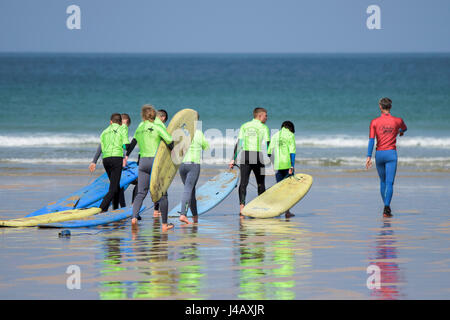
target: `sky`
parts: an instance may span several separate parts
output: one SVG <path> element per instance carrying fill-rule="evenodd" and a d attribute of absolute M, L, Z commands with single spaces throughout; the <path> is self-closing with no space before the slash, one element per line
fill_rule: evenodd
<path fill-rule="evenodd" d="M 1 0 L 0 5 L 0 52 L 75 52 L 136 53 L 287 53 L 440 52 L 450 52 L 450 0 L 221 0 Z M 71 4 L 80 7 L 80 29 L 68 29 L 66 23 L 70 15 L 65 11 Z M 380 29 L 368 29 L 366 22 L 371 15 L 366 12 L 369 5 L 377 5 L 380 9 Z"/>

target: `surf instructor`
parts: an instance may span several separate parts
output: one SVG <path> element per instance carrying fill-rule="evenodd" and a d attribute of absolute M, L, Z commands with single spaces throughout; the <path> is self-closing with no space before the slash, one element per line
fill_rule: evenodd
<path fill-rule="evenodd" d="M 243 124 L 240 128 L 237 142 L 234 149 L 234 157 L 229 164 L 229 168 L 232 169 L 236 164 L 237 157 L 241 150 L 243 153 L 240 158 L 240 175 L 241 179 L 239 189 L 240 212 L 240 216 L 242 216 L 242 211 L 245 205 L 247 189 L 251 172 L 253 171 L 257 182 L 258 195 L 262 194 L 265 190 L 265 177 L 262 171 L 265 166 L 263 162 L 263 157 L 261 149 L 261 145 L 265 143 L 267 148 L 268 148 L 270 141 L 270 133 L 269 129 L 265 123 L 266 123 L 268 117 L 266 108 L 255 108 L 253 112 L 253 120 L 250 121 Z"/>
<path fill-rule="evenodd" d="M 372 120 L 370 126 L 368 149 L 366 164 L 366 169 L 372 168 L 372 155 L 375 139 L 377 140 L 376 153 L 376 166 L 380 181 L 380 190 L 382 199 L 384 203 L 383 217 L 392 217 L 390 205 L 393 193 L 393 186 L 395 178 L 397 166 L 397 158 L 396 143 L 397 135 L 403 136 L 404 132 L 406 132 L 407 128 L 402 118 L 392 116 L 390 112 L 392 105 L 391 99 L 387 98 L 382 98 L 379 102 L 379 107 L 381 112 L 381 116 Z"/>

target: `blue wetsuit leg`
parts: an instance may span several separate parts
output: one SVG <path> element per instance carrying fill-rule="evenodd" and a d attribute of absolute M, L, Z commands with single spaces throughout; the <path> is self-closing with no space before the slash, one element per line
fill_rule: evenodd
<path fill-rule="evenodd" d="M 397 165 L 397 154 L 396 150 L 385 150 L 381 151 L 376 151 L 376 165 L 377 169 L 380 179 L 380 190 L 383 201 L 385 206 L 390 206 L 391 201 L 393 193 L 393 185 L 395 180 Z"/>

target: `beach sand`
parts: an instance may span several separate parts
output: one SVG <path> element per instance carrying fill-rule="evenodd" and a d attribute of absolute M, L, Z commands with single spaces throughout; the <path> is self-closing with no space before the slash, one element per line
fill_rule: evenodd
<path fill-rule="evenodd" d="M 382 205 L 376 171 L 326 169 L 301 170 L 297 167 L 297 173 L 304 172 L 314 176 L 314 183 L 308 194 L 291 210 L 296 216 L 286 220 L 283 216 L 273 219 L 240 219 L 237 189 L 217 207 L 201 216 L 198 226 L 182 226 L 176 218 L 169 218 L 175 225 L 174 230 L 162 234 L 159 219 L 152 218 L 152 209 L 144 212 L 137 231 L 132 232 L 130 219 L 107 226 L 85 229 L 73 229 L 71 238 L 58 238 L 59 229 L 19 228 L 0 228 L 0 299 L 267 299 L 450 299 L 450 273 L 449 172 L 422 172 L 399 168 L 394 189 L 392 207 L 394 218 L 382 219 Z M 44 168 L 7 168 L 0 171 L 1 219 L 19 218 L 86 185 L 90 177 L 85 167 L 51 167 Z M 169 190 L 169 208 L 174 207 L 182 197 L 182 184 L 178 174 Z M 71 275 L 67 271 L 71 265 L 79 266 L 81 289 L 68 289 L 67 282 Z M 369 277 L 368 266 L 381 271 L 381 287 L 369 289 L 367 283 Z M 198 186 L 220 171 L 218 167 L 203 167 Z M 248 201 L 256 196 L 255 187 L 248 185 Z M 274 176 L 266 176 L 266 187 L 275 184 Z M 131 193 L 130 188 L 125 193 L 129 204 Z M 148 195 L 143 204 L 152 206 Z M 103 173 L 101 165 L 95 175 Z M 250 183 L 256 184 L 253 175 Z"/>

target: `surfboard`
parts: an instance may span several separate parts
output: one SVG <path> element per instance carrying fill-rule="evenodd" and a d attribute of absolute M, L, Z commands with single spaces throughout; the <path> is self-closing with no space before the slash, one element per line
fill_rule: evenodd
<path fill-rule="evenodd" d="M 44 224 L 39 224 L 38 227 L 43 228 L 75 228 L 90 227 L 109 224 L 110 223 L 126 219 L 132 216 L 132 206 L 129 207 L 110 211 L 109 211 L 80 219 L 67 221 L 63 222 Z M 142 206 L 139 212 L 140 213 L 145 210 L 145 206 Z"/>
<path fill-rule="evenodd" d="M 198 215 L 204 214 L 205 213 L 212 209 L 225 199 L 233 190 L 237 185 L 239 177 L 238 170 L 227 170 L 210 179 L 204 184 L 196 190 L 197 207 Z M 180 203 L 169 212 L 169 217 L 178 217 L 181 210 L 181 203 Z M 192 215 L 191 209 L 188 209 L 187 215 Z"/>
<path fill-rule="evenodd" d="M 8 220 L 0 220 L 0 227 L 29 227 L 36 226 L 40 224 L 59 222 L 70 220 L 81 219 L 101 212 L 101 208 L 89 208 L 85 209 L 77 209 L 50 213 L 32 217 L 28 217 Z"/>
<path fill-rule="evenodd" d="M 164 142 L 160 143 L 153 163 L 150 184 L 150 191 L 153 202 L 157 202 L 168 189 L 189 147 L 195 132 L 197 119 L 197 112 L 192 109 L 183 109 L 174 115 L 167 128 L 168 133 L 171 134 L 174 142 L 174 147 L 171 152 Z"/>
<path fill-rule="evenodd" d="M 313 180 L 311 175 L 301 173 L 286 178 L 273 186 L 247 204 L 242 211 L 242 215 L 255 218 L 270 218 L 278 216 L 282 214 L 291 208 L 305 196 L 311 187 Z"/>
<path fill-rule="evenodd" d="M 93 207 L 98 207 L 100 204 L 103 198 L 107 193 L 109 189 L 109 179 L 106 173 L 104 173 L 90 184 L 67 196 L 58 200 L 49 203 L 44 207 L 27 215 L 26 217 L 31 217 L 49 213 L 74 209 Z M 121 187 L 126 189 L 132 181 L 133 182 L 138 176 L 138 166 L 136 162 L 131 161 L 123 168 L 120 183 Z"/>

